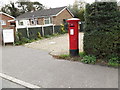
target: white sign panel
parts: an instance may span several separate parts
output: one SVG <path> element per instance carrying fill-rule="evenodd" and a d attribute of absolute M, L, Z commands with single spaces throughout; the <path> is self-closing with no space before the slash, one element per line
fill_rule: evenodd
<path fill-rule="evenodd" d="M 74 29 L 70 29 L 70 35 L 74 35 Z"/>
<path fill-rule="evenodd" d="M 13 42 L 14 44 L 14 33 L 13 29 L 4 29 L 3 32 L 3 39 L 4 43 L 8 43 Z"/>

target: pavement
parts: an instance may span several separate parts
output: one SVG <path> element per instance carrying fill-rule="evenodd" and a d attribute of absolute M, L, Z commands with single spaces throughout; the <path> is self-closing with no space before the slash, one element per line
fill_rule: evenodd
<path fill-rule="evenodd" d="M 1 86 L 3 87 L 0 87 L 1 88 L 26 88 L 20 85 L 7 80 L 0 78 L 1 81 L 2 79 L 2 85 Z"/>
<path fill-rule="evenodd" d="M 7 46 L 2 48 L 2 72 L 0 72 L 10 76 L 18 79 L 22 81 L 27 82 L 34 85 L 44 88 L 118 88 L 118 69 L 116 68 L 112 68 L 104 66 L 94 65 L 82 64 L 84 63 L 70 61 L 64 60 L 59 60 L 54 58 L 47 53 L 50 53 L 43 50 L 36 50 L 34 49 L 21 46 Z"/>

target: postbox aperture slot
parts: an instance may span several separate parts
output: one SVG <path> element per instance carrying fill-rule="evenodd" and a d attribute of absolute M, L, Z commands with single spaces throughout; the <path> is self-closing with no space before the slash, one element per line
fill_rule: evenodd
<path fill-rule="evenodd" d="M 74 27 L 75 25 L 74 24 L 70 24 L 70 27 Z"/>

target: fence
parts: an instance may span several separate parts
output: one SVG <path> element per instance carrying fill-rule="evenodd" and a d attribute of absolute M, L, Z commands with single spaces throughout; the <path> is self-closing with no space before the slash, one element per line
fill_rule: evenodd
<path fill-rule="evenodd" d="M 47 35 L 51 35 L 56 33 L 60 33 L 59 34 L 64 32 L 61 30 L 61 25 L 57 25 L 57 26 L 52 24 L 50 25 L 41 25 L 33 26 L 29 26 L 25 27 L 27 26 L 17 27 L 17 30 L 16 28 L 18 35 L 19 33 L 19 36 L 27 38 L 32 39 L 38 38 L 38 34 L 39 32 L 42 37 Z M 84 22 L 81 22 L 80 27 L 80 32 L 83 32 L 84 30 Z M 64 25 L 65 32 L 68 32 L 68 26 L 69 25 L 65 24 Z"/>
<path fill-rule="evenodd" d="M 79 23 L 80 27 L 80 31 L 79 29 L 80 32 L 84 32 L 85 26 L 85 22 L 83 20 L 80 25 Z"/>
<path fill-rule="evenodd" d="M 19 36 L 31 39 L 34 39 L 38 37 L 39 36 L 37 36 L 39 32 L 42 37 L 47 35 L 51 35 L 57 33 L 62 33 L 61 27 L 59 24 L 58 26 L 52 25 L 46 25 L 48 26 L 44 25 L 40 26 L 41 25 L 37 26 L 33 26 L 21 27 L 17 27 L 17 32 L 19 35 L 17 36 L 21 37 Z M 66 30 L 65 30 L 66 32 L 68 31 Z"/>

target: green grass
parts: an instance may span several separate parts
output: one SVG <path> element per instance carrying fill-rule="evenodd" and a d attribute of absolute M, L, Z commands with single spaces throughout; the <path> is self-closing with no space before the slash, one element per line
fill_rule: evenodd
<path fill-rule="evenodd" d="M 67 55 L 63 54 L 64 55 L 60 55 L 59 58 L 64 59 L 68 58 L 69 57 L 71 56 Z"/>
<path fill-rule="evenodd" d="M 80 51 L 79 56 L 75 57 L 71 57 L 71 56 L 67 54 L 63 54 L 58 56 L 53 56 L 58 59 L 63 59 L 73 61 L 77 61 L 87 64 L 96 64 L 106 66 L 116 67 L 120 66 L 119 62 L 115 62 L 118 61 L 118 58 L 112 58 L 108 61 L 106 62 L 105 60 L 101 59 L 97 59 L 95 56 L 87 55 L 83 52 L 81 52 Z"/>

